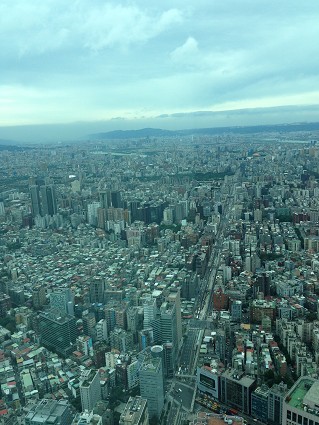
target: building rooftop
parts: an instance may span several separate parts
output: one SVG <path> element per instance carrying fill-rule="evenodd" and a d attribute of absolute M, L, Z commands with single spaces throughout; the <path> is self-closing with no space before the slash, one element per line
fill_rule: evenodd
<path fill-rule="evenodd" d="M 319 381 L 309 378 L 300 378 L 296 383 L 288 394 L 285 400 L 290 406 L 296 409 L 305 410 L 314 415 L 319 416 L 318 401 L 319 385 Z"/>
<path fill-rule="evenodd" d="M 121 418 L 120 423 L 124 422 L 127 423 L 131 422 L 132 424 L 139 423 L 140 418 L 143 413 L 144 412 L 147 401 L 144 399 L 140 397 L 136 396 L 137 397 L 130 397 L 121 416 Z"/>

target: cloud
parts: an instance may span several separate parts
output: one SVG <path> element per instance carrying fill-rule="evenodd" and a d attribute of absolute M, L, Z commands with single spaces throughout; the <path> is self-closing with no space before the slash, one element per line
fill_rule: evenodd
<path fill-rule="evenodd" d="M 10 39 L 10 51 L 22 55 L 42 54 L 48 51 L 54 51 L 60 49 L 80 49 L 87 48 L 96 51 L 106 48 L 123 47 L 149 40 L 159 35 L 174 25 L 180 24 L 183 20 L 182 12 L 174 7 L 166 10 L 158 10 L 139 7 L 138 3 L 116 2 L 101 2 L 97 0 L 81 0 L 66 2 L 62 0 L 44 0 L 36 3 L 29 0 L 18 0 L 14 2 L 3 0 L 0 6 L 0 44 L 8 51 L 7 43 Z"/>
<path fill-rule="evenodd" d="M 93 50 L 99 50 L 108 47 L 113 47 L 117 45 L 126 47 L 132 44 L 146 41 L 160 34 L 172 25 L 177 24 L 182 22 L 182 14 L 176 9 L 171 9 L 159 14 L 148 14 L 141 9 L 135 6 L 128 6 L 106 4 L 100 8 L 93 9 L 83 24 L 81 30 L 86 41 L 85 46 Z"/>
<path fill-rule="evenodd" d="M 177 0 L 154 2 L 147 0 L 40 0 L 1 0 L 0 5 L 0 125 L 11 124 L 106 120 L 118 117 L 129 119 L 198 111 L 265 107 L 291 104 L 300 105 L 316 103 L 316 89 L 319 85 L 319 57 L 315 40 L 319 39 L 319 2 L 315 0 L 304 2 L 293 0 L 261 0 L 257 2 L 232 0 L 225 2 L 214 0 L 199 0 L 192 2 Z"/>
<path fill-rule="evenodd" d="M 173 61 L 177 62 L 178 64 L 182 63 L 187 63 L 192 62 L 198 58 L 199 54 L 198 43 L 195 38 L 191 37 L 188 37 L 186 41 L 180 46 L 173 50 L 170 55 Z"/>

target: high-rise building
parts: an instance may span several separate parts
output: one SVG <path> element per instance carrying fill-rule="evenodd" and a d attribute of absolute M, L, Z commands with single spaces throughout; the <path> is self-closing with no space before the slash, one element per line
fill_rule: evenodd
<path fill-rule="evenodd" d="M 90 302 L 93 303 L 104 303 L 104 293 L 106 289 L 106 284 L 104 279 L 98 277 L 94 277 L 90 282 Z"/>
<path fill-rule="evenodd" d="M 35 217 L 39 215 L 42 215 L 42 212 L 40 198 L 39 186 L 37 185 L 31 185 L 29 191 L 30 189 L 31 203 L 31 209 L 33 217 Z"/>
<path fill-rule="evenodd" d="M 5 211 L 4 202 L 2 201 L 0 201 L 0 216 L 5 216 Z"/>
<path fill-rule="evenodd" d="M 168 343 L 172 345 L 172 350 L 170 351 L 171 355 L 171 360 L 166 364 L 170 364 L 170 369 L 168 372 L 168 376 L 173 376 L 174 371 L 175 371 L 178 353 L 178 335 L 177 331 L 176 308 L 176 303 L 169 304 L 168 302 L 164 302 L 161 306 L 160 311 L 161 337 L 163 345 Z"/>
<path fill-rule="evenodd" d="M 82 374 L 80 381 L 80 393 L 81 399 L 82 411 L 92 411 L 98 401 L 100 401 L 102 397 L 101 394 L 101 389 L 99 372 L 95 370 L 87 370 Z"/>
<path fill-rule="evenodd" d="M 128 351 L 132 350 L 133 346 L 133 336 L 132 332 L 123 330 L 124 329 L 118 328 L 114 328 L 114 329 L 110 334 L 110 344 L 112 349 L 116 349 L 123 353 L 127 353 Z"/>
<path fill-rule="evenodd" d="M 119 425 L 149 425 L 149 417 L 148 413 L 147 400 L 139 396 L 134 397 L 130 397 L 122 413 L 120 418 Z"/>
<path fill-rule="evenodd" d="M 106 210 L 110 207 L 112 202 L 111 201 L 111 192 L 108 190 L 100 190 L 99 193 L 99 200 L 101 207 L 102 208 Z"/>
<path fill-rule="evenodd" d="M 130 390 L 138 386 L 139 384 L 139 363 L 137 360 L 133 360 L 132 362 L 127 365 L 127 388 Z"/>
<path fill-rule="evenodd" d="M 74 298 L 72 293 L 70 289 L 68 288 L 62 288 L 54 290 L 54 292 L 50 293 L 50 307 L 55 310 L 62 314 L 68 314 L 72 316 L 74 315 Z"/>
<path fill-rule="evenodd" d="M 127 312 L 126 310 L 127 320 L 127 324 L 128 330 L 132 331 L 135 334 L 138 328 L 139 318 L 138 314 L 139 308 L 135 306 L 131 307 L 128 307 Z"/>
<path fill-rule="evenodd" d="M 182 328 L 181 309 L 180 288 L 173 288 L 175 289 L 171 289 L 169 295 L 167 296 L 167 300 L 169 304 L 175 304 L 175 318 L 176 322 L 177 338 L 178 349 L 180 349 L 182 342 Z"/>
<path fill-rule="evenodd" d="M 111 194 L 111 198 L 112 206 L 115 208 L 122 208 L 122 201 L 121 192 L 117 191 L 112 191 Z"/>
<path fill-rule="evenodd" d="M 68 403 L 66 400 L 62 400 L 42 399 L 36 404 L 32 403 L 29 408 L 27 404 L 26 408 L 28 412 L 25 417 L 25 424 L 28 425 L 51 424 L 60 425 L 72 425 L 73 416 L 72 412 Z"/>
<path fill-rule="evenodd" d="M 238 300 L 232 300 L 231 305 L 231 317 L 233 321 L 237 322 L 241 322 L 242 318 L 242 301 Z"/>
<path fill-rule="evenodd" d="M 109 305 L 106 305 L 104 310 L 105 312 L 105 317 L 107 321 L 108 332 L 109 332 L 113 331 L 116 325 L 116 307 L 113 303 L 109 303 Z"/>
<path fill-rule="evenodd" d="M 140 380 L 140 391 L 141 397 L 147 399 L 148 405 L 149 414 L 150 418 L 155 417 L 159 418 L 164 404 L 164 383 L 162 367 L 162 361 L 159 357 L 147 356 L 144 360 L 141 366 L 139 374 Z"/>
<path fill-rule="evenodd" d="M 186 299 L 189 300 L 196 297 L 196 296 L 198 289 L 198 275 L 195 273 L 188 273 L 184 278 L 182 282 L 182 289 L 181 287 L 182 292 L 181 296 Z"/>
<path fill-rule="evenodd" d="M 268 405 L 269 399 L 268 401 L 269 393 L 269 388 L 267 385 L 263 384 L 262 386 L 258 387 L 252 392 L 251 397 L 251 415 L 255 418 L 263 422 L 267 423 L 268 417 Z"/>
<path fill-rule="evenodd" d="M 142 330 L 138 332 L 138 339 L 139 349 L 142 350 L 149 346 L 153 345 L 154 340 L 153 335 L 153 328 L 151 327 L 147 328 L 145 328 Z"/>
<path fill-rule="evenodd" d="M 89 204 L 88 203 L 87 211 L 88 223 L 93 226 L 97 226 L 98 216 L 98 211 L 100 208 L 100 203 L 96 201 Z"/>
<path fill-rule="evenodd" d="M 51 310 L 47 312 L 41 312 L 39 315 L 39 326 L 40 340 L 43 345 L 50 350 L 54 351 L 61 356 L 66 357 L 73 351 L 73 345 L 76 341 L 77 335 L 76 319 L 72 316 L 64 315 L 59 316 L 57 311 Z"/>
<path fill-rule="evenodd" d="M 107 210 L 104 208 L 98 208 L 97 211 L 97 227 L 101 229 L 106 229 L 107 227 Z"/>
<path fill-rule="evenodd" d="M 143 303 L 143 307 L 144 317 L 143 326 L 144 328 L 148 328 L 156 317 L 157 310 L 156 303 L 156 299 L 151 297 L 147 297 L 144 301 Z"/>
<path fill-rule="evenodd" d="M 96 318 L 94 313 L 87 310 L 85 312 L 84 311 L 82 316 L 83 326 L 83 331 L 85 335 L 91 336 L 95 341 L 96 337 Z"/>
<path fill-rule="evenodd" d="M 163 360 L 164 376 L 167 378 L 172 378 L 174 375 L 175 368 L 174 359 L 174 354 L 175 350 L 174 350 L 172 342 L 164 342 L 163 345 Z"/>
<path fill-rule="evenodd" d="M 106 319 L 100 319 L 96 324 L 96 340 L 99 341 L 106 341 L 108 338 L 107 322 Z"/>
<path fill-rule="evenodd" d="M 275 384 L 271 387 L 269 391 L 268 402 L 268 420 L 273 423 L 277 423 L 280 425 L 282 422 L 282 413 L 283 401 L 288 390 L 287 385 L 282 382 L 279 384 Z"/>
<path fill-rule="evenodd" d="M 57 214 L 57 205 L 55 189 L 54 185 L 45 185 L 40 187 L 41 196 L 42 204 L 42 214 L 43 216 L 47 215 L 52 216 L 56 214 Z"/>

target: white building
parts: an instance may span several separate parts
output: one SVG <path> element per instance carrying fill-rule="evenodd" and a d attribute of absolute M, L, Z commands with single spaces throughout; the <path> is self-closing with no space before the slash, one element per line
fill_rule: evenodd
<path fill-rule="evenodd" d="M 87 210 L 88 208 L 88 223 L 91 225 L 96 226 L 97 224 L 98 210 L 100 207 L 100 202 L 95 201 L 88 205 Z"/>
<path fill-rule="evenodd" d="M 107 320 L 105 319 L 101 319 L 96 325 L 96 337 L 97 341 L 103 341 L 107 340 L 108 336 L 107 327 Z"/>
<path fill-rule="evenodd" d="M 92 411 L 96 403 L 101 400 L 101 389 L 99 372 L 95 370 L 88 370 L 83 373 L 81 377 L 80 391 L 82 410 Z"/>

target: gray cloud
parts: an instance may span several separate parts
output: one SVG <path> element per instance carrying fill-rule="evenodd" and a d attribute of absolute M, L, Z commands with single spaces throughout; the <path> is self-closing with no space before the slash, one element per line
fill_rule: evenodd
<path fill-rule="evenodd" d="M 248 0 L 199 0 L 192 2 L 165 0 L 152 4 L 145 0 L 104 1 L 100 0 L 44 0 L 37 2 L 31 0 L 1 1 L 0 6 L 0 126 L 63 122 L 109 120 L 119 117 L 129 120 L 164 115 L 170 116 L 168 126 L 176 115 L 197 111 L 213 111 L 316 104 L 319 97 L 319 55 L 316 41 L 319 37 L 319 2 L 315 0 L 304 2 L 293 0 L 262 0 L 255 2 Z M 114 120 L 119 126 L 121 121 Z"/>

